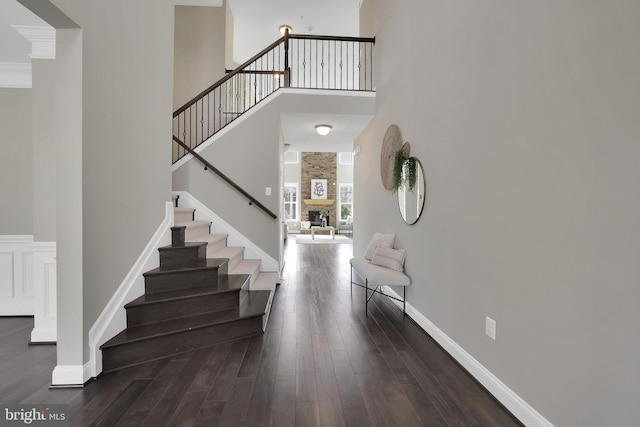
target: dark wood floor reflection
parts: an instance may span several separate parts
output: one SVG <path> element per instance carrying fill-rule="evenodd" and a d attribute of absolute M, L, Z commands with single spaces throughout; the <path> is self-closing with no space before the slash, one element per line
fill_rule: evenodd
<path fill-rule="evenodd" d="M 369 308 L 369 317 L 364 316 L 363 289 L 355 287 L 350 296 L 349 275 L 350 244 L 297 244 L 293 235 L 286 244 L 284 280 L 277 290 L 267 331 L 262 335 L 226 343 L 180 356 L 104 375 L 80 389 L 48 389 L 55 360 L 55 346 L 27 346 L 32 323 L 30 318 L 0 318 L 0 403 L 61 403 L 70 405 L 73 426 L 316 426 L 512 426 L 520 424 L 507 412 L 412 321 L 385 299 L 375 297 Z"/>

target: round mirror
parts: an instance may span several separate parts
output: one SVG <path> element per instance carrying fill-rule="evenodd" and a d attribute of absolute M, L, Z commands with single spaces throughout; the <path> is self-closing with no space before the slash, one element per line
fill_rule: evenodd
<path fill-rule="evenodd" d="M 426 190 L 424 173 L 420 162 L 416 157 L 412 157 L 404 161 L 402 172 L 402 184 L 397 190 L 398 203 L 401 215 L 405 222 L 410 225 L 416 223 L 421 215 L 424 206 Z"/>

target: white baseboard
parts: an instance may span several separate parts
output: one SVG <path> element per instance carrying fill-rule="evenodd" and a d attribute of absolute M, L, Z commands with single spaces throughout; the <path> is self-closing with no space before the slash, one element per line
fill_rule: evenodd
<path fill-rule="evenodd" d="M 69 386 L 74 387 L 83 385 L 85 381 L 84 374 L 85 369 L 83 365 L 57 365 L 52 372 L 52 386 Z"/>
<path fill-rule="evenodd" d="M 41 329 L 43 328 L 37 329 L 35 328 L 31 331 L 30 340 L 31 343 L 53 343 L 57 342 L 57 329 Z"/>
<path fill-rule="evenodd" d="M 553 424 L 546 419 L 491 372 L 487 369 L 414 307 L 406 302 L 406 314 L 410 317 L 423 329 L 459 363 L 523 424 L 530 427 L 553 427 Z M 391 287 L 385 286 L 383 291 L 396 297 L 401 298 Z M 401 309 L 403 304 L 394 300 L 390 300 Z"/>
<path fill-rule="evenodd" d="M 165 217 L 131 269 L 99 316 L 89 332 L 89 361 L 85 367 L 85 371 L 88 372 L 88 378 L 97 376 L 102 370 L 102 353 L 98 347 L 126 328 L 126 311 L 123 306 L 128 302 L 144 294 L 144 279 L 142 274 L 159 266 L 159 260 L 157 248 L 171 244 L 170 226 L 173 226 L 173 205 L 170 201 L 165 203 Z"/>
<path fill-rule="evenodd" d="M 196 210 L 196 215 L 198 220 L 212 221 L 212 229 L 222 230 L 221 232 L 228 235 L 228 243 L 232 246 L 243 246 L 245 249 L 245 258 L 250 259 L 261 259 L 260 271 L 278 272 L 280 270 L 279 266 L 279 262 L 272 257 L 236 229 L 221 218 L 187 191 L 174 191 L 173 195 L 179 195 L 179 203 L 181 207 L 188 207 Z"/>

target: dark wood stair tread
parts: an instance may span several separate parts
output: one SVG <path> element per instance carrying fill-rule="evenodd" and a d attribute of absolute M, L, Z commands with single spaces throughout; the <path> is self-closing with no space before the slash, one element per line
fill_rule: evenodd
<path fill-rule="evenodd" d="M 139 341 L 165 335 L 169 335 L 195 329 L 208 327 L 226 323 L 241 319 L 261 316 L 265 314 L 271 291 L 249 291 L 239 307 L 212 312 L 199 315 L 173 319 L 161 322 L 128 328 L 123 331 L 105 343 L 100 348 L 102 349 L 119 346 L 132 342 Z"/>
<path fill-rule="evenodd" d="M 235 292 L 242 289 L 243 285 L 248 284 L 249 274 L 232 274 L 230 275 L 221 275 L 218 279 L 218 283 L 213 283 L 203 287 L 191 288 L 169 291 L 153 293 L 147 293 L 125 305 L 125 308 L 129 308 L 169 301 L 222 293 L 227 292 Z"/>
<path fill-rule="evenodd" d="M 206 246 L 208 242 L 186 242 L 183 244 L 173 245 L 169 245 L 158 248 L 159 251 L 164 251 L 173 249 L 180 250 L 185 250 L 189 248 L 202 246 Z"/>
<path fill-rule="evenodd" d="M 208 258 L 199 260 L 191 266 L 186 267 L 182 266 L 173 266 L 165 267 L 161 266 L 159 267 L 144 273 L 143 276 L 147 277 L 152 276 L 185 271 L 190 271 L 210 269 L 216 269 L 221 267 L 225 264 L 228 263 L 228 259 L 224 258 Z"/>

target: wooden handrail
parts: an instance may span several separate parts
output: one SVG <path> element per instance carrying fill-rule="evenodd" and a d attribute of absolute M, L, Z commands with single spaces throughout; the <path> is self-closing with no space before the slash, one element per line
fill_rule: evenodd
<path fill-rule="evenodd" d="M 363 37 L 358 37 L 326 36 L 322 36 L 306 34 L 302 34 L 296 35 L 292 34 L 288 36 L 291 39 L 300 39 L 323 40 L 347 41 L 358 42 L 369 42 L 375 44 L 375 37 L 371 38 Z"/>
<path fill-rule="evenodd" d="M 173 113 L 174 118 L 197 102 L 208 93 L 214 90 L 214 89 L 241 72 L 248 66 L 281 43 L 284 39 L 284 36 L 283 36 L 251 58 L 234 70 L 204 90 L 189 101 Z"/>
<path fill-rule="evenodd" d="M 232 180 L 197 153 L 174 135 L 173 140 L 187 151 L 203 164 L 206 169 L 210 169 L 213 173 L 217 174 L 222 180 L 226 182 L 232 187 L 239 192 L 249 200 L 249 205 L 254 204 L 261 209 L 272 218 L 276 220 L 277 215 L 270 210 L 247 192 Z"/>

